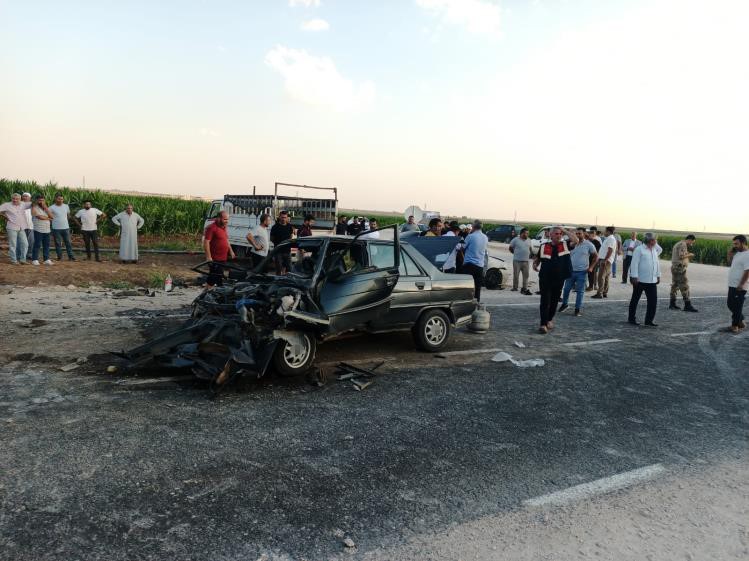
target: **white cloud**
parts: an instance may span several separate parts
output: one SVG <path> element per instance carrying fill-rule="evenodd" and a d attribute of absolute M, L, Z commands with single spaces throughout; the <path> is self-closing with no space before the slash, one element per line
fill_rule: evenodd
<path fill-rule="evenodd" d="M 265 63 L 284 77 L 286 92 L 293 98 L 309 104 L 328 107 L 340 111 L 355 111 L 365 109 L 373 104 L 375 99 L 375 86 L 370 80 L 357 84 L 341 76 L 331 58 L 314 56 L 303 50 L 294 49 L 279 45 L 266 54 Z"/>
<path fill-rule="evenodd" d="M 301 24 L 301 29 L 305 31 L 319 32 L 320 31 L 327 31 L 330 27 L 327 21 L 319 18 L 315 18 L 310 20 L 306 21 Z"/>
<path fill-rule="evenodd" d="M 492 36 L 496 37 L 500 36 L 501 10 L 499 4 L 492 0 L 415 0 L 420 7 L 431 13 L 445 23 L 464 27 L 468 31 L 472 33 Z"/>
<path fill-rule="evenodd" d="M 306 8 L 313 7 L 319 7 L 321 3 L 320 0 L 289 0 L 289 6 L 294 7 L 299 6 L 308 7 Z"/>

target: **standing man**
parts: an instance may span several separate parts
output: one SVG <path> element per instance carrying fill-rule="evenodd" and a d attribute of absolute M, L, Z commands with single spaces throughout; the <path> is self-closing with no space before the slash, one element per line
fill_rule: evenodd
<path fill-rule="evenodd" d="M 474 280 L 474 294 L 477 301 L 480 301 L 481 287 L 483 283 L 484 269 L 488 244 L 488 238 L 482 231 L 482 224 L 480 220 L 474 220 L 472 228 L 472 232 L 466 237 L 465 242 L 464 260 L 462 269 L 462 273 L 467 274 L 472 276 Z"/>
<path fill-rule="evenodd" d="M 369 226 L 368 233 L 363 234 L 361 237 L 363 239 L 380 239 L 380 232 L 376 230 L 378 230 L 378 221 L 374 218 L 369 221 Z"/>
<path fill-rule="evenodd" d="M 92 207 L 92 202 L 89 200 L 85 200 L 82 208 L 75 214 L 75 218 L 80 225 L 87 256 L 87 260 L 91 260 L 91 245 L 93 244 L 96 262 L 100 262 L 98 239 L 98 231 L 99 221 L 106 221 L 106 214 L 96 208 Z"/>
<path fill-rule="evenodd" d="M 649 327 L 657 327 L 653 320 L 655 316 L 657 307 L 657 286 L 660 281 L 661 274 L 658 253 L 655 248 L 656 244 L 656 236 L 651 233 L 646 233 L 644 237 L 644 243 L 635 249 L 633 255 L 630 267 L 630 277 L 633 287 L 633 292 L 629 306 L 629 313 L 628 322 L 633 325 L 640 325 L 636 320 L 636 309 L 643 292 L 645 293 L 647 301 L 647 307 L 645 319 L 645 325 Z"/>
<path fill-rule="evenodd" d="M 561 227 L 556 226 L 550 229 L 550 237 L 540 247 L 538 254 L 534 259 L 533 268 L 539 275 L 539 282 L 541 295 L 540 310 L 540 322 L 539 333 L 545 334 L 554 327 L 553 320 L 565 280 L 571 276 L 572 268 L 569 246 L 575 246 L 576 235 L 573 231 L 568 232 L 569 242 L 563 240 L 563 231 Z"/>
<path fill-rule="evenodd" d="M 270 215 L 264 213 L 260 215 L 258 225 L 248 231 L 246 238 L 251 245 L 250 254 L 253 268 L 257 266 L 268 254 L 270 243 L 269 229 L 270 225 Z"/>
<path fill-rule="evenodd" d="M 584 228 L 581 227 L 576 230 L 577 240 L 577 244 L 571 252 L 572 275 L 565 280 L 563 292 L 562 303 L 558 311 L 561 312 L 568 308 L 569 295 L 574 284 L 576 292 L 576 299 L 574 315 L 580 316 L 582 311 L 586 280 L 588 275 L 594 268 L 598 260 L 598 256 L 595 247 L 590 241 L 586 239 L 586 233 Z"/>
<path fill-rule="evenodd" d="M 133 206 L 128 203 L 125 210 L 112 218 L 112 222 L 121 228 L 119 256 L 122 263 L 137 263 L 138 259 L 138 231 L 144 224 L 144 219 L 138 214 L 133 211 Z"/>
<path fill-rule="evenodd" d="M 346 230 L 346 234 L 350 236 L 354 237 L 363 231 L 363 226 L 357 217 L 353 217 L 351 221 L 347 226 Z"/>
<path fill-rule="evenodd" d="M 36 196 L 35 201 L 31 208 L 32 218 L 32 222 L 35 233 L 34 238 L 34 246 L 32 250 L 32 265 L 39 266 L 40 263 L 38 259 L 40 247 L 42 250 L 43 260 L 45 265 L 51 265 L 54 263 L 49 259 L 50 247 L 51 223 L 53 218 L 46 204 L 44 196 L 40 194 Z"/>
<path fill-rule="evenodd" d="M 235 255 L 228 240 L 227 227 L 229 220 L 229 214 L 225 211 L 221 211 L 212 224 L 207 227 L 204 233 L 204 240 L 203 244 L 205 253 L 206 260 L 209 261 L 209 274 L 206 283 L 208 287 L 219 286 L 223 286 L 223 266 L 229 259 L 234 259 Z"/>
<path fill-rule="evenodd" d="M 407 222 L 401 226 L 401 232 L 415 231 L 419 231 L 418 223 L 417 225 L 414 215 L 409 215 Z"/>
<path fill-rule="evenodd" d="M 27 223 L 28 227 L 25 232 L 27 238 L 28 246 L 26 257 L 27 260 L 30 260 L 34 244 L 34 236 L 33 221 L 30 207 L 25 210 Z M 30 192 L 24 192 L 22 195 L 22 202 L 32 205 L 32 200 Z M 22 255 L 17 255 L 18 259 L 21 259 Z"/>
<path fill-rule="evenodd" d="M 270 239 L 273 243 L 275 247 L 293 237 L 294 229 L 289 220 L 288 212 L 284 210 L 279 213 L 278 219 L 272 227 L 270 231 Z M 290 270 L 291 266 L 290 247 L 286 247 L 283 251 L 275 253 L 274 259 L 277 276 L 285 274 Z"/>
<path fill-rule="evenodd" d="M 12 264 L 25 264 L 28 250 L 28 242 L 25 231 L 31 225 L 27 224 L 26 209 L 31 208 L 31 202 L 26 203 L 21 201 L 21 195 L 17 193 L 13 193 L 10 202 L 3 203 L 0 207 L 0 213 L 6 218 L 6 231 L 8 239 L 9 251 L 9 256 Z"/>
<path fill-rule="evenodd" d="M 727 305 L 732 314 L 730 331 L 735 334 L 746 328 L 743 313 L 743 307 L 749 283 L 749 251 L 747 251 L 747 238 L 743 235 L 738 235 L 733 238 L 733 246 L 729 254 L 730 269 L 728 279 L 728 296 Z"/>
<path fill-rule="evenodd" d="M 692 306 L 690 299 L 690 291 L 687 276 L 687 269 L 690 259 L 695 255 L 690 250 L 696 239 L 694 235 L 690 234 L 683 240 L 676 243 L 672 249 L 672 262 L 671 267 L 672 279 L 669 309 L 674 310 L 682 309 L 676 303 L 677 292 L 680 290 L 684 301 L 684 311 L 691 312 L 697 312 L 698 310 Z"/>
<path fill-rule="evenodd" d="M 314 226 L 315 220 L 312 215 L 306 215 L 304 218 L 303 223 L 298 232 L 297 237 L 301 238 L 302 237 L 309 237 L 313 235 L 312 228 Z"/>
<path fill-rule="evenodd" d="M 513 255 L 513 280 L 512 291 L 517 291 L 519 284 L 519 278 L 522 274 L 522 283 L 521 294 L 528 295 L 532 294 L 528 288 L 529 266 L 532 250 L 532 243 L 529 237 L 527 228 L 522 228 L 519 235 L 511 240 L 509 246 L 509 250 Z"/>
<path fill-rule="evenodd" d="M 460 259 L 460 266 L 462 266 L 463 260 L 462 250 L 463 248 L 463 244 L 458 242 L 448 256 L 442 267 L 443 272 L 452 274 L 457 272 L 459 264 L 458 263 L 458 259 Z M 451 237 L 457 237 L 460 231 L 460 227 L 457 221 L 454 220 L 449 223 L 447 232 L 442 236 Z"/>
<path fill-rule="evenodd" d="M 55 194 L 54 204 L 48 208 L 53 217 L 52 224 L 52 235 L 57 256 L 58 261 L 62 259 L 62 245 L 64 244 L 69 261 L 75 261 L 71 244 L 69 220 L 70 216 L 70 208 L 64 201 L 63 195 L 59 192 Z"/>
<path fill-rule="evenodd" d="M 598 255 L 599 259 L 598 270 L 598 288 L 597 293 L 592 297 L 598 299 L 607 297 L 609 289 L 612 264 L 616 258 L 618 247 L 618 243 L 614 233 L 614 227 L 610 226 L 606 228 L 606 236 L 601 245 Z"/>
<path fill-rule="evenodd" d="M 623 243 L 623 253 L 624 257 L 623 262 L 623 267 L 622 284 L 626 284 L 627 282 L 629 270 L 633 254 L 637 246 L 641 245 L 641 243 L 637 238 L 637 233 L 633 231 L 631 234 L 630 238 Z"/>
<path fill-rule="evenodd" d="M 336 225 L 335 230 L 335 235 L 346 235 L 347 231 L 347 216 L 340 216 Z"/>
<path fill-rule="evenodd" d="M 617 241 L 617 248 L 613 263 L 612 264 L 612 273 L 611 277 L 615 279 L 617 276 L 617 264 L 618 256 L 622 254 L 622 238 L 620 234 L 615 232 L 614 235 Z"/>
<path fill-rule="evenodd" d="M 598 236 L 597 227 L 591 226 L 588 232 L 587 238 L 594 246 L 597 252 L 600 251 L 601 245 L 601 240 Z M 597 286 L 597 272 L 599 265 L 598 260 L 596 260 L 596 264 L 591 272 L 588 276 L 588 287 L 586 288 L 586 292 L 593 291 Z"/>

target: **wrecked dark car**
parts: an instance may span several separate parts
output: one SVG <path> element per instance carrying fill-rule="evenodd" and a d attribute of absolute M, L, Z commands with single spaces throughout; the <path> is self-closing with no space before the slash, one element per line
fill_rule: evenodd
<path fill-rule="evenodd" d="M 227 263 L 234 277 L 241 275 L 241 280 L 206 290 L 193 301 L 191 317 L 182 328 L 120 355 L 135 367 L 152 361 L 157 366 L 190 368 L 195 375 L 221 385 L 240 373 L 262 377 L 270 366 L 283 375 L 296 375 L 307 371 L 312 364 L 318 343 L 355 331 L 374 333 L 411 329 L 416 345 L 423 350 L 436 353 L 447 344 L 451 328 L 468 323 L 475 308 L 472 277 L 466 275 L 446 274 L 439 271 L 433 262 L 408 243 L 400 243 L 396 227 L 362 233 L 354 238 L 339 236 L 304 237 L 280 244 L 254 269 L 247 271 Z M 274 254 L 291 252 L 291 269 L 284 275 L 275 275 Z M 202 272 L 206 264 L 195 269 Z"/>

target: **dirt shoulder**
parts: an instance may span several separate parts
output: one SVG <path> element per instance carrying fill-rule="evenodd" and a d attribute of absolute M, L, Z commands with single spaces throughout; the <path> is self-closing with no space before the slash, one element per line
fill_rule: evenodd
<path fill-rule="evenodd" d="M 77 256 L 77 260 L 73 262 L 66 259 L 59 262 L 54 257 L 52 266 L 12 265 L 5 260 L 0 265 L 0 284 L 20 286 L 63 286 L 74 285 L 80 287 L 95 285 L 123 288 L 130 286 L 163 286 L 163 279 L 167 274 L 171 275 L 175 283 L 193 284 L 199 275 L 190 269 L 203 261 L 203 255 L 143 255 L 137 264 L 124 264 L 115 259 L 112 254 L 104 255 L 102 262 L 88 261 L 85 257 Z"/>

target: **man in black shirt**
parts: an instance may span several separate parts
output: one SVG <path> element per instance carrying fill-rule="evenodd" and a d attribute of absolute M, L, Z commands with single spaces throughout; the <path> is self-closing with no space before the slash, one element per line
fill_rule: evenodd
<path fill-rule="evenodd" d="M 335 235 L 346 235 L 347 231 L 347 216 L 340 216 L 336 225 L 335 230 Z"/>
<path fill-rule="evenodd" d="M 550 234 L 550 238 L 541 244 L 538 254 L 534 259 L 533 268 L 539 275 L 539 282 L 541 295 L 540 310 L 540 322 L 539 333 L 545 334 L 554 327 L 553 320 L 565 280 L 571 276 L 572 270 L 570 251 L 570 247 L 574 247 L 575 232 L 568 232 L 569 241 L 563 239 L 563 231 L 561 227 L 552 227 Z"/>
<path fill-rule="evenodd" d="M 276 246 L 286 241 L 291 239 L 294 232 L 293 226 L 289 222 L 289 217 L 287 211 L 281 211 L 276 222 L 271 229 L 270 234 L 271 242 Z M 285 274 L 291 269 L 290 248 L 286 248 L 285 250 L 275 253 L 274 260 L 277 275 Z"/>
<path fill-rule="evenodd" d="M 350 236 L 355 236 L 363 231 L 363 225 L 359 218 L 354 217 L 349 225 L 348 223 L 346 234 Z"/>

